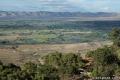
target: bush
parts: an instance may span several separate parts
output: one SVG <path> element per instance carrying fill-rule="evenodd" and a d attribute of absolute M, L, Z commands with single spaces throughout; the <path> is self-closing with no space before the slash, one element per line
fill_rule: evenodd
<path fill-rule="evenodd" d="M 115 51 L 112 47 L 103 47 L 105 48 L 100 48 L 94 51 L 88 53 L 88 56 L 93 58 L 94 59 L 94 63 L 93 70 L 92 72 L 93 76 L 102 76 L 100 77 L 104 76 L 109 77 L 114 75 L 115 73 L 116 68 L 117 70 L 118 62 L 117 64 L 118 60 L 119 60 L 117 55 Z"/>
<path fill-rule="evenodd" d="M 114 28 L 109 35 L 109 36 L 112 41 L 114 46 L 120 47 L 120 29 L 118 28 Z"/>
<path fill-rule="evenodd" d="M 76 54 L 71 54 L 73 53 L 69 54 L 66 54 L 64 55 L 60 53 L 53 53 L 55 54 L 50 54 L 44 57 L 45 64 L 48 64 L 53 66 L 57 68 L 61 74 L 76 74 L 78 69 L 82 67 L 84 64 L 82 61 L 82 58 Z"/>

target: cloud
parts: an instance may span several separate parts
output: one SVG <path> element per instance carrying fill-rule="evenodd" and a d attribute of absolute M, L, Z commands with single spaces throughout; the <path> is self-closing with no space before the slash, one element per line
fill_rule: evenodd
<path fill-rule="evenodd" d="M 113 0 L 115 1 L 111 0 L 0 0 L 0 10 L 7 10 L 11 11 L 9 10 L 16 11 L 73 11 L 86 12 L 84 11 L 91 12 L 120 12 L 120 0 Z"/>

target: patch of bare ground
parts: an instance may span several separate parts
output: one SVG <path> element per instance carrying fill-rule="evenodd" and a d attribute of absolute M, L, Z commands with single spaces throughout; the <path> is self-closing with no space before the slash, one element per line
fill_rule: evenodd
<path fill-rule="evenodd" d="M 92 32 L 91 31 L 85 32 L 76 31 L 74 32 L 63 32 L 63 34 L 91 34 Z"/>
<path fill-rule="evenodd" d="M 40 61 L 40 56 L 43 56 L 50 53 L 54 52 L 58 51 L 56 52 L 69 53 L 82 53 L 82 56 L 84 56 L 87 51 L 94 50 L 100 47 L 103 47 L 105 45 L 111 45 L 112 43 L 108 41 L 104 41 L 106 42 L 99 42 L 83 43 L 67 44 L 46 44 L 30 45 L 19 45 L 18 47 L 14 47 L 11 45 L 6 46 L 8 47 L 0 47 L 0 60 L 4 62 L 5 63 L 13 63 L 19 65 L 29 61 L 34 62 L 36 63 Z"/>

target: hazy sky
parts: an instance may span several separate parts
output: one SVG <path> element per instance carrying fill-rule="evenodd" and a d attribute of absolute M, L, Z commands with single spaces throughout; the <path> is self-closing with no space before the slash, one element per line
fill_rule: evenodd
<path fill-rule="evenodd" d="M 52 11 L 61 12 L 59 11 L 65 12 L 69 11 L 70 13 L 70 11 L 85 12 L 120 12 L 120 0 L 0 0 L 0 10 L 7 11 Z"/>

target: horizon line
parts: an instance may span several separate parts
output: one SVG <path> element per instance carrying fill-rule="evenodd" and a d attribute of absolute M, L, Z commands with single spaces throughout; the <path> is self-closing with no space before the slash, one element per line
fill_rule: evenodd
<path fill-rule="evenodd" d="M 30 10 L 32 11 L 28 10 L 30 11 L 25 11 L 15 10 L 17 11 L 13 10 L 0 10 L 0 12 L 51 12 L 58 13 L 56 12 L 61 13 L 59 12 L 64 13 L 68 13 L 66 12 L 73 13 L 120 13 L 120 12 L 111 12 L 103 11 L 105 12 L 101 11 L 92 12 L 90 11 L 44 11 L 46 10 L 42 11 L 37 11 L 39 10 L 35 11 Z"/>

